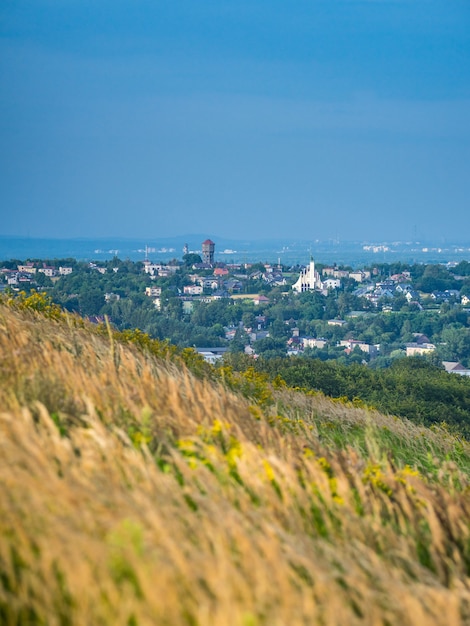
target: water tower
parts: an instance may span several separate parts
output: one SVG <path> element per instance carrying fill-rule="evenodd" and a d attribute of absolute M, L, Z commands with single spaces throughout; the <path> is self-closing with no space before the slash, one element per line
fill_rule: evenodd
<path fill-rule="evenodd" d="M 209 239 L 206 239 L 202 244 L 202 257 L 203 263 L 213 265 L 214 263 L 214 259 L 215 243 Z"/>

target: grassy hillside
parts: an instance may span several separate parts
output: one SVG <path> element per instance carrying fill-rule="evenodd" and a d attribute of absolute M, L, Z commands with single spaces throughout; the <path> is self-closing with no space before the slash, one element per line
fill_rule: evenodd
<path fill-rule="evenodd" d="M 271 626 L 369 624 L 376 625 L 470 624 L 470 445 L 437 428 L 431 430 L 318 394 L 296 392 L 279 384 L 272 388 L 254 371 L 237 374 L 228 369 L 212 373 L 188 353 L 179 355 L 138 335 L 101 332 L 49 308 L 37 313 L 27 306 L 0 304 L 0 623 L 10 625 L 105 625 Z"/>

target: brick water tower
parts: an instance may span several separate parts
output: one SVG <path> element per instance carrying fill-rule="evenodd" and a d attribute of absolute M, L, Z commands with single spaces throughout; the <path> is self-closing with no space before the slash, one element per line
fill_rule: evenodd
<path fill-rule="evenodd" d="M 215 243 L 209 239 L 206 239 L 202 244 L 202 257 L 203 263 L 213 265 L 214 263 L 214 259 Z"/>

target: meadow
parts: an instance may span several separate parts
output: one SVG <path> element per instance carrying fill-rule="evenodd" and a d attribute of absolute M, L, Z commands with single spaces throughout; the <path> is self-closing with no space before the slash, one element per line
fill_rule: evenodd
<path fill-rule="evenodd" d="M 240 626 L 355 625 L 470 625 L 470 443 L 437 425 L 429 429 L 397 417 L 381 414 L 360 402 L 326 398 L 323 394 L 292 389 L 279 378 L 272 382 L 250 367 L 245 372 L 210 368 L 190 351 L 176 351 L 137 332 L 117 333 L 109 325 L 96 328 L 37 297 L 0 302 L 0 623 L 7 625 Z"/>

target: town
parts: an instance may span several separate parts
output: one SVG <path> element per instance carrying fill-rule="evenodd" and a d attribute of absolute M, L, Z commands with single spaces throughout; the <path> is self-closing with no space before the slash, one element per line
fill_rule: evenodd
<path fill-rule="evenodd" d="M 186 245 L 181 260 L 160 263 L 150 259 L 146 248 L 144 260 L 137 262 L 115 258 L 105 262 L 84 262 L 73 259 L 10 261 L 0 262 L 1 290 L 12 294 L 34 290 L 48 293 L 53 301 L 98 323 L 107 318 L 118 328 L 139 328 L 154 337 L 180 345 L 193 347 L 210 362 L 216 362 L 227 353 L 243 353 L 252 357 L 309 356 L 346 363 L 362 363 L 374 368 L 388 367 L 395 359 L 421 355 L 452 373 L 470 376 L 470 263 L 466 261 L 441 265 L 377 264 L 359 269 L 324 265 L 311 259 L 303 266 L 286 267 L 279 263 L 227 263 L 217 260 L 215 243 L 209 239 L 201 243 L 201 251 L 191 253 Z"/>

